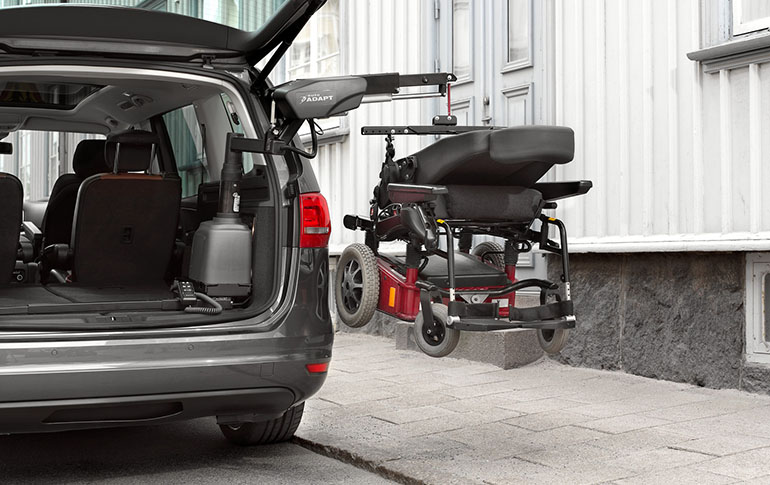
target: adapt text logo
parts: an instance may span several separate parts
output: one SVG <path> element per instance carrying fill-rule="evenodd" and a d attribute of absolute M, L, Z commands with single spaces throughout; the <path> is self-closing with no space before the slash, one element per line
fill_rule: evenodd
<path fill-rule="evenodd" d="M 306 94 L 301 96 L 300 100 L 300 104 L 307 103 L 311 103 L 330 102 L 334 100 L 334 95 L 315 93 L 311 94 Z"/>

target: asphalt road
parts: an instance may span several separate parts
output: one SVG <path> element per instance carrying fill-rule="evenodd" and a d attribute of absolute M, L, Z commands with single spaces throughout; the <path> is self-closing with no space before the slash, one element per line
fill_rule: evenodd
<path fill-rule="evenodd" d="M 318 483 L 373 484 L 392 483 L 368 472 L 317 454 L 291 443 L 270 446 L 245 448 L 232 445 L 225 441 L 213 419 L 200 419 L 194 421 L 155 426 L 40 434 L 0 436 L 0 481 L 4 485 L 14 483 L 115 483 L 124 484 L 173 483 L 196 484 L 221 483 L 234 484 L 314 484 Z"/>

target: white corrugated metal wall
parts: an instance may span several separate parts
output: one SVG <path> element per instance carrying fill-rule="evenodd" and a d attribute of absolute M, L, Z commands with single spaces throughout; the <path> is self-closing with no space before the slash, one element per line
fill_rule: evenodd
<path fill-rule="evenodd" d="M 574 251 L 770 250 L 770 214 L 762 210 L 762 191 L 770 186 L 770 168 L 762 168 L 763 153 L 770 153 L 770 94 L 770 68 L 757 64 L 705 74 L 701 65 L 688 59 L 686 54 L 701 48 L 700 1 L 657 2 L 653 0 L 554 0 L 554 62 L 544 67 L 555 71 L 553 94 L 554 122 L 572 127 L 576 133 L 576 160 L 555 170 L 551 180 L 591 179 L 595 188 L 586 196 L 561 202 L 557 215 L 568 222 Z M 432 71 L 436 39 L 431 2 L 382 1 L 346 2 L 347 42 L 343 44 L 348 72 L 357 73 L 397 70 L 401 72 Z M 368 201 L 382 161 L 383 141 L 359 136 L 360 125 L 425 121 L 438 104 L 410 102 L 364 107 L 351 113 L 347 119 L 351 135 L 339 143 L 325 145 L 313 165 L 323 190 L 329 200 L 335 230 L 331 240 L 333 253 L 361 236 L 341 227 L 344 213 L 367 214 Z M 399 155 L 406 154 L 433 140 L 397 139 Z"/>
<path fill-rule="evenodd" d="M 587 0 L 579 2 L 556 0 L 556 122 L 576 129 L 576 161 L 556 170 L 556 179 L 593 179 L 595 187 L 586 197 L 560 203 L 559 214 L 572 229 L 574 251 L 741 250 L 770 248 L 770 216 L 764 208 L 762 191 L 770 188 L 770 169 L 761 163 L 770 149 L 770 68 L 762 63 L 704 73 L 702 66 L 688 59 L 686 53 L 700 49 L 701 28 L 698 0 L 663 2 L 648 0 Z"/>
<path fill-rule="evenodd" d="M 379 136 L 361 136 L 360 129 L 365 125 L 398 124 L 429 124 L 431 115 L 439 108 L 439 100 L 411 100 L 377 104 L 367 104 L 349 114 L 342 122 L 351 133 L 338 142 L 323 145 L 312 164 L 322 190 L 329 203 L 333 229 L 330 244 L 332 254 L 341 252 L 348 243 L 363 240 L 363 233 L 346 230 L 341 222 L 345 214 L 353 213 L 367 215 L 369 210 L 368 204 L 384 158 L 384 138 Z M 431 31 L 433 2 L 428 0 L 376 0 L 364 2 L 350 0 L 342 3 L 343 35 L 342 48 L 346 73 L 357 74 L 388 72 L 413 73 L 432 72 L 435 47 L 435 36 Z M 406 156 L 432 140 L 419 139 L 424 137 L 404 136 L 395 138 L 397 157 Z"/>

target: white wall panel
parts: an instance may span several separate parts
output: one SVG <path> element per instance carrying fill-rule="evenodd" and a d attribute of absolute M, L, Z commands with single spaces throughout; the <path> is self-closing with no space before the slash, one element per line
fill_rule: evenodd
<path fill-rule="evenodd" d="M 345 121 L 349 127 L 350 135 L 337 142 L 320 146 L 319 154 L 312 164 L 322 190 L 329 203 L 333 226 L 330 247 L 332 254 L 341 252 L 347 244 L 363 240 L 363 233 L 350 231 L 343 227 L 342 220 L 345 214 L 367 215 L 373 187 L 377 182 L 384 155 L 384 139 L 380 136 L 361 136 L 361 126 L 395 124 L 429 124 L 431 115 L 439 110 L 439 101 L 428 99 L 364 105 L 347 116 Z M 417 73 L 433 71 L 435 40 L 431 31 L 433 4 L 432 0 L 376 0 L 364 2 L 349 0 L 346 4 L 348 32 L 343 47 L 347 61 L 346 72 L 358 74 L 386 72 Z M 395 139 L 396 157 L 404 157 L 435 139 L 426 137 L 402 136 Z"/>
<path fill-rule="evenodd" d="M 699 1 L 657 2 L 653 0 L 587 0 L 580 2 L 556 0 L 556 23 L 562 27 L 556 43 L 556 123 L 570 126 L 576 131 L 576 157 L 573 163 L 557 168 L 556 180 L 583 178 L 594 180 L 594 189 L 582 198 L 561 203 L 557 213 L 571 228 L 573 250 L 582 251 L 734 250 L 770 248 L 770 217 L 763 208 L 763 191 L 770 189 L 770 166 L 762 161 L 770 151 L 770 95 L 770 66 L 756 64 L 704 74 L 701 66 L 685 57 L 687 53 L 698 49 L 701 36 Z"/>

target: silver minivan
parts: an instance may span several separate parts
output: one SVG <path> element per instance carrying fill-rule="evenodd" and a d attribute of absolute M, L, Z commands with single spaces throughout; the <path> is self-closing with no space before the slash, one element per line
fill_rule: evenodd
<path fill-rule="evenodd" d="M 132 8 L 74 5 L 38 6 L 0 9 L 0 221 L 0 433 L 24 433 L 142 424 L 215 416 L 226 438 L 238 444 L 261 444 L 290 439 L 300 422 L 304 401 L 322 387 L 331 356 L 333 335 L 328 305 L 328 241 L 331 228 L 328 210 L 297 134 L 305 120 L 276 104 L 268 73 L 324 0 L 272 0 L 263 2 L 271 15 L 252 32 L 182 15 Z"/>

